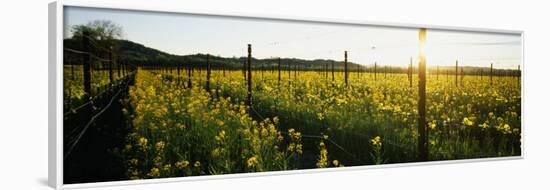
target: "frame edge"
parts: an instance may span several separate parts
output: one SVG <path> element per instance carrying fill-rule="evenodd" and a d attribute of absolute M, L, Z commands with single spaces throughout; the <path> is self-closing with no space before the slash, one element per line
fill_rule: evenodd
<path fill-rule="evenodd" d="M 264 177 L 286 175 L 295 175 L 324 172 L 353 171 L 359 170 L 424 166 L 450 164 L 464 164 L 491 161 L 500 161 L 521 160 L 525 159 L 525 139 L 522 138 L 521 156 L 490 158 L 420 162 L 371 166 L 360 166 L 343 168 L 319 169 L 296 171 L 284 171 L 249 173 L 242 173 L 214 176 L 200 176 L 189 178 L 178 177 L 174 178 L 154 179 L 139 181 L 128 180 L 74 184 L 63 184 L 63 159 L 62 140 L 56 138 L 62 138 L 62 121 L 58 112 L 59 94 L 61 87 L 57 85 L 63 73 L 59 72 L 57 63 L 62 61 L 62 51 L 63 25 L 63 6 L 76 7 L 97 8 L 138 11 L 168 13 L 213 16 L 221 16 L 237 18 L 260 19 L 337 24 L 383 27 L 410 28 L 428 28 L 437 30 L 452 31 L 474 32 L 521 35 L 522 43 L 521 79 L 522 85 L 522 112 L 524 112 L 524 99 L 525 43 L 525 30 L 484 28 L 460 26 L 431 25 L 415 23 L 385 22 L 379 22 L 364 20 L 338 19 L 314 17 L 294 17 L 290 15 L 273 15 L 254 13 L 243 13 L 227 11 L 192 10 L 180 8 L 167 8 L 161 9 L 156 7 L 146 8 L 142 6 L 129 5 L 122 3 L 97 3 L 74 0 L 59 0 L 48 4 L 48 88 L 48 148 L 48 186 L 57 189 L 69 189 L 92 188 L 153 184 L 160 183 L 176 183 L 198 181 L 227 179 L 251 177 Z M 524 120 L 522 120 L 522 135 L 525 135 Z"/>
<path fill-rule="evenodd" d="M 48 184 L 51 188 L 58 189 L 62 183 L 61 171 L 59 170 L 60 166 L 60 161 L 59 134 L 61 131 L 58 130 L 58 118 L 59 114 L 58 103 L 58 90 L 60 89 L 57 84 L 59 76 L 57 63 L 60 61 L 59 50 L 59 35 L 60 19 L 60 2 L 55 2 L 55 1 L 48 4 Z"/>

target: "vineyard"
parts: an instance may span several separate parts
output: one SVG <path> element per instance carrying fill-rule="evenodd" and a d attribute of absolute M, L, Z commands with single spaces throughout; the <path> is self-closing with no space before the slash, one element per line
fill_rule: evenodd
<path fill-rule="evenodd" d="M 174 177 L 353 166 L 496 157 L 521 155 L 521 78 L 519 70 L 501 70 L 491 67 L 465 72 L 462 66 L 442 68 L 434 65 L 427 69 L 421 58 L 419 67 L 414 66 L 412 59 L 406 68 L 391 70 L 376 63 L 371 67 L 358 66 L 354 69 L 348 62 L 348 53 L 344 52 L 343 66 L 335 69 L 334 61 L 312 69 L 281 63 L 281 59 L 273 59 L 270 66 L 254 65 L 249 44 L 247 59 L 240 69 L 206 54 L 201 65 L 185 62 L 171 65 L 153 64 L 136 66 L 122 59 L 123 54 L 114 54 L 111 47 L 104 55 L 94 51 L 93 44 L 100 44 L 92 39 L 82 38 L 85 50 L 66 49 L 69 56 L 64 66 L 65 158 L 74 162 L 65 169 L 74 176 L 67 181 L 93 181 L 98 179 L 82 179 L 83 172 L 104 166 L 107 161 L 113 166 L 102 172 L 119 173 L 103 180 Z M 107 154 L 113 157 L 96 159 L 98 154 Z M 85 166 L 90 162 L 96 162 L 90 166 Z"/>
<path fill-rule="evenodd" d="M 216 69 L 208 70 L 175 68 L 155 69 L 138 69 L 135 86 L 130 89 L 129 108 L 125 112 L 132 126 L 124 152 L 129 166 L 127 174 L 131 179 L 282 170 L 398 163 L 418 161 L 418 111 L 417 74 L 412 74 L 412 84 L 408 74 L 379 74 L 375 80 L 374 73 L 348 73 L 348 86 L 345 82 L 345 72 L 331 72 L 284 70 L 257 70 L 249 72 Z M 487 77 L 473 75 L 457 77 L 446 75 L 429 75 L 426 91 L 429 153 L 429 160 L 442 160 L 512 156 L 520 154 L 521 94 L 518 78 L 513 76 Z M 248 100 L 248 85 L 251 81 L 251 96 Z"/>

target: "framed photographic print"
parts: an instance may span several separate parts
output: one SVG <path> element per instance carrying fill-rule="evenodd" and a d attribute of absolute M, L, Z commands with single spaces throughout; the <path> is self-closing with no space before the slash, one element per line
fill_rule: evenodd
<path fill-rule="evenodd" d="M 517 31 L 300 18 L 207 12 L 195 12 L 170 8 L 164 10 L 133 6 L 124 7 L 109 5 L 63 1 L 50 4 L 49 58 L 49 182 L 53 188 L 67 188 L 256 176 L 339 170 L 343 170 L 522 158 L 522 92 L 523 32 Z"/>

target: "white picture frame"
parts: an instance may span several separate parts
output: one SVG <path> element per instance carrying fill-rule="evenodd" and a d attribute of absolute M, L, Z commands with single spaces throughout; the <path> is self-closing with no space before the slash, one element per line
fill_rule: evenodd
<path fill-rule="evenodd" d="M 114 2 L 110 3 L 98 3 L 83 1 L 60 0 L 49 4 L 49 15 L 48 53 L 49 57 L 48 62 L 48 151 L 48 185 L 55 189 L 66 189 L 96 187 L 127 185 L 159 183 L 192 181 L 199 180 L 208 180 L 276 175 L 286 175 L 333 171 L 345 171 L 399 167 L 475 162 L 519 159 L 523 159 L 525 147 L 521 147 L 521 156 L 475 159 L 440 161 L 364 166 L 358 166 L 341 168 L 297 170 L 293 171 L 282 171 L 217 175 L 138 180 L 132 181 L 101 182 L 95 183 L 73 184 L 63 184 L 63 109 L 62 105 L 63 99 L 63 26 L 64 8 L 68 6 L 73 7 L 80 7 L 101 8 L 156 12 L 222 16 L 240 18 L 247 18 L 277 20 L 284 20 L 323 23 L 368 26 L 377 26 L 403 28 L 423 28 L 443 30 L 521 35 L 522 56 L 521 67 L 524 68 L 523 54 L 524 40 L 524 31 L 510 30 L 462 27 L 442 26 L 402 23 L 388 23 L 378 22 L 320 18 L 299 18 L 281 15 L 265 15 L 227 12 L 211 11 L 197 11 L 174 7 L 156 7 L 152 8 L 145 3 L 126 4 L 122 5 Z M 525 102 L 524 88 L 522 88 L 522 106 Z M 524 72 L 522 68 L 522 87 L 524 82 Z M 522 132 L 526 126 L 522 118 Z M 522 117 L 525 109 L 522 107 Z"/>

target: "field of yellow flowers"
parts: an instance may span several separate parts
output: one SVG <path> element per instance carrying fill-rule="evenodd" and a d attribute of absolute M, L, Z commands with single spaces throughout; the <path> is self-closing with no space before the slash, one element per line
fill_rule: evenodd
<path fill-rule="evenodd" d="M 192 88 L 187 85 L 187 74 L 179 75 L 162 71 L 140 69 L 137 73 L 135 86 L 131 86 L 125 112 L 132 127 L 123 154 L 128 168 L 127 175 L 132 179 L 270 171 L 299 169 L 399 163 L 417 161 L 417 108 L 418 94 L 415 80 L 410 88 L 406 74 L 379 74 L 376 79 L 370 73 L 351 73 L 348 86 L 344 84 L 343 73 L 337 71 L 334 79 L 322 72 L 308 71 L 291 72 L 283 71 L 279 81 L 277 71 L 253 71 L 252 76 L 252 101 L 250 107 L 246 106 L 247 84 L 242 71 L 229 71 L 213 70 L 209 83 L 210 92 L 206 91 L 206 71 L 193 71 Z M 516 77 L 494 77 L 491 85 L 487 76 L 466 76 L 455 85 L 454 76 L 428 75 L 427 92 L 427 119 L 429 123 L 429 160 L 447 160 L 521 155 L 521 90 Z"/>

